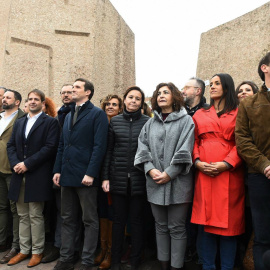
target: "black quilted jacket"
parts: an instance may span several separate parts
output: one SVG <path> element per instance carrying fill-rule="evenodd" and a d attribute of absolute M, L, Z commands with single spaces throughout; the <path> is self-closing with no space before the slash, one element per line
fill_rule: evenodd
<path fill-rule="evenodd" d="M 127 195 L 130 190 L 131 196 L 144 194 L 146 190 L 145 176 L 143 172 L 134 167 L 134 158 L 137 150 L 138 142 L 138 137 L 143 126 L 148 121 L 149 117 L 141 114 L 141 109 L 133 114 L 125 111 L 120 115 L 113 117 L 111 120 L 109 128 L 107 151 L 104 163 L 102 175 L 103 180 L 110 180 L 110 192 L 116 194 L 123 195 Z"/>

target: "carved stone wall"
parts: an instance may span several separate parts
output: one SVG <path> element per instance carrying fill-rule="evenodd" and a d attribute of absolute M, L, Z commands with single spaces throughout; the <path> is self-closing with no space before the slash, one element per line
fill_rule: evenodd
<path fill-rule="evenodd" d="M 34 88 L 38 88 L 54 99 L 57 104 L 61 105 L 59 92 L 63 83 L 72 83 L 76 78 L 81 77 L 91 80 L 95 86 L 95 93 L 92 101 L 98 106 L 101 98 L 110 93 L 122 94 L 128 86 L 135 85 L 135 69 L 134 34 L 108 0 L 14 0 L 0 0 L 0 14 L 1 18 L 0 31 L 0 85 L 20 91 L 25 98 L 28 92 Z"/>
<path fill-rule="evenodd" d="M 244 80 L 252 80 L 260 86 L 262 83 L 257 72 L 257 68 L 259 61 L 270 49 L 270 37 L 269 33 L 270 25 L 270 18 L 269 14 L 270 8 L 270 1 L 268 3 L 248 13 L 229 22 L 219 26 L 206 32 L 201 35 L 199 54 L 197 65 L 197 76 L 204 80 L 208 80 L 216 73 L 229 73 L 233 78 L 236 86 Z M 207 87 L 206 92 L 206 96 L 209 97 L 209 92 Z"/>

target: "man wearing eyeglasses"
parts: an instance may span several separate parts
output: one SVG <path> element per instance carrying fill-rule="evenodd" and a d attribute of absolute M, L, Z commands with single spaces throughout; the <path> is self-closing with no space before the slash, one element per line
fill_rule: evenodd
<path fill-rule="evenodd" d="M 196 111 L 204 107 L 206 101 L 204 95 L 205 89 L 205 85 L 204 81 L 196 77 L 191 77 L 182 89 L 182 95 L 183 95 L 187 112 L 191 117 L 196 113 Z M 187 245 L 185 257 L 185 262 L 189 262 L 196 258 L 196 253 L 200 251 L 198 245 L 196 251 L 196 242 L 198 226 L 190 223 L 192 204 L 189 210 L 186 223 L 187 231 Z M 200 255 L 198 261 L 200 264 Z"/>
<path fill-rule="evenodd" d="M 54 240 L 54 245 L 50 248 L 45 250 L 45 255 L 41 262 L 44 263 L 48 263 L 53 261 L 59 258 L 60 254 L 61 240 L 61 228 L 62 224 L 61 213 L 61 188 L 54 185 L 54 192 L 55 200 L 57 211 L 56 226 Z M 72 92 L 73 84 L 64 84 L 60 92 L 61 98 L 63 105 L 58 111 L 57 118 L 62 129 L 66 115 L 75 107 L 75 103 L 72 99 Z M 80 234 L 78 231 L 78 236 L 76 237 L 75 246 L 76 252 L 74 260 L 76 262 L 79 257 L 79 251 L 78 253 L 80 242 Z M 79 232 L 82 226 L 78 225 L 78 230 Z"/>
<path fill-rule="evenodd" d="M 60 109 L 59 109 L 57 118 L 61 126 L 62 127 L 63 127 L 64 121 L 67 114 L 71 111 L 72 107 L 75 107 L 75 104 L 72 99 L 72 84 L 64 84 L 62 87 L 60 94 L 63 105 Z"/>
<path fill-rule="evenodd" d="M 196 77 L 193 77 L 189 79 L 189 80 L 182 89 L 182 94 L 184 98 L 186 108 L 187 112 L 190 116 L 193 116 L 198 109 L 200 109 L 205 106 L 206 101 L 204 97 L 205 88 L 205 84 L 204 81 Z"/>

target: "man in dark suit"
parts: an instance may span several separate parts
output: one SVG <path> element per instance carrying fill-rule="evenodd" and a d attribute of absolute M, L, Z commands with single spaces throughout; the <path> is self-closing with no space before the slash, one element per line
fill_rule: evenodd
<path fill-rule="evenodd" d="M 85 234 L 82 255 L 82 262 L 80 270 L 91 270 L 94 263 L 94 253 L 97 245 L 99 224 L 98 225 L 97 204 L 97 192 L 99 183 L 98 179 L 101 165 L 106 149 L 108 122 L 105 112 L 93 105 L 90 101 L 94 93 L 94 86 L 90 81 L 80 78 L 73 83 L 73 92 L 72 97 L 76 104 L 76 108 L 67 115 L 65 120 L 59 145 L 56 161 L 54 168 L 54 175 L 53 180 L 56 185 L 61 185 L 61 203 L 62 209 L 61 213 L 62 219 L 62 243 L 60 251 L 60 259 L 53 270 L 73 270 L 74 244 L 78 219 L 79 207 L 82 209 L 83 221 L 85 229 Z"/>
<path fill-rule="evenodd" d="M 43 211 L 44 205 L 44 201 L 52 199 L 52 187 L 51 183 L 53 164 L 59 139 L 60 128 L 57 120 L 45 114 L 42 110 L 42 106 L 45 101 L 45 96 L 43 92 L 37 89 L 33 89 L 28 95 L 29 113 L 26 117 L 17 120 L 14 127 L 11 138 L 7 145 L 7 150 L 10 163 L 13 170 L 9 193 L 9 199 L 16 201 L 18 214 L 20 218 L 19 226 L 20 252 L 8 262 L 8 265 L 14 265 L 27 258 L 32 253 L 31 259 L 27 266 L 32 267 L 40 263 L 44 248 L 45 236 Z"/>

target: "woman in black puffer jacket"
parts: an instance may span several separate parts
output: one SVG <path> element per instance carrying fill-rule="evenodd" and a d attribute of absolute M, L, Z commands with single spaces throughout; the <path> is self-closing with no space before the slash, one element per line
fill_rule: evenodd
<path fill-rule="evenodd" d="M 112 270 L 119 270 L 122 252 L 122 248 L 125 226 L 129 213 L 130 217 L 132 236 L 131 242 L 132 249 L 130 258 L 132 269 L 138 269 L 140 262 L 143 245 L 143 209 L 146 202 L 145 194 L 146 192 L 145 174 L 134 167 L 134 159 L 137 149 L 138 141 L 138 137 L 142 128 L 149 118 L 140 112 L 144 102 L 144 93 L 139 87 L 135 86 L 127 89 L 124 95 L 124 113 L 111 119 L 109 128 L 107 152 L 103 169 L 103 179 L 102 187 L 105 192 L 111 191 L 114 216 L 113 223 L 112 248 Z"/>

